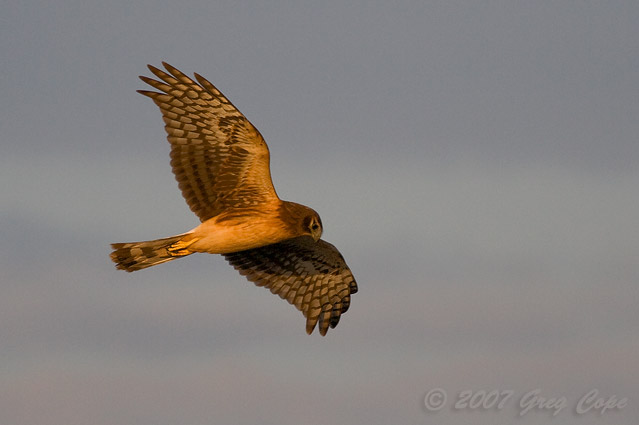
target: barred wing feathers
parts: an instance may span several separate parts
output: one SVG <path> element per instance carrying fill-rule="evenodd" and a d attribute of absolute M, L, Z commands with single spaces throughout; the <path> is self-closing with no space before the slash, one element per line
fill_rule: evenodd
<path fill-rule="evenodd" d="M 258 286 L 263 286 L 287 301 L 301 311 L 306 318 L 306 330 L 309 335 L 318 324 L 320 334 L 325 335 L 329 327 L 334 328 L 338 323 L 342 314 L 348 310 L 350 303 L 350 296 L 357 292 L 357 284 L 350 270 L 338 250 L 331 244 L 322 240 L 315 242 L 311 237 L 304 236 L 271 245 L 233 253 L 223 254 L 228 262 L 244 276 Z"/>
<path fill-rule="evenodd" d="M 277 202 L 278 198 L 272 183 L 269 165 L 270 158 L 268 148 L 261 134 L 231 102 L 211 83 L 196 73 L 196 82 L 169 64 L 163 63 L 169 73 L 149 65 L 149 69 L 159 80 L 141 76 L 139 77 L 159 92 L 140 90 L 138 92 L 151 98 L 161 110 L 171 148 L 171 165 L 185 200 L 193 212 L 204 221 L 229 208 L 242 208 Z"/>

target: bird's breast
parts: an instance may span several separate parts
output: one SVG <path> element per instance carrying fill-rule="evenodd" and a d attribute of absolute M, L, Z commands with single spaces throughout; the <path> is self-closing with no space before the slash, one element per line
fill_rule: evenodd
<path fill-rule="evenodd" d="M 188 247 L 191 251 L 218 254 L 236 252 L 272 244 L 298 236 L 291 231 L 290 227 L 276 215 L 245 215 L 239 214 L 235 217 L 214 217 L 204 222 L 190 232 L 190 237 L 196 241 Z"/>

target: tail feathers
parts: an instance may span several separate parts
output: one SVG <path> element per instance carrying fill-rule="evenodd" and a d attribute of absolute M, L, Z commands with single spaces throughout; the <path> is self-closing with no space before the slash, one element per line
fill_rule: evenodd
<path fill-rule="evenodd" d="M 149 241 L 111 244 L 113 251 L 110 255 L 117 268 L 129 272 L 143 269 L 181 257 L 193 253 L 187 249 L 189 243 L 182 240 L 187 234 L 183 234 L 166 238 Z"/>

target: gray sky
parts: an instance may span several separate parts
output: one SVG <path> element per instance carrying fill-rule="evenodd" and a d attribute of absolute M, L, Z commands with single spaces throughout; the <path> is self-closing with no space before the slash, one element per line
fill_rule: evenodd
<path fill-rule="evenodd" d="M 538 388 L 542 397 L 565 397 L 568 405 L 557 415 L 561 424 L 635 424 L 639 415 L 639 225 L 639 25 L 639 2 L 547 1 L 253 2 L 75 1 L 10 2 L 0 16 L 1 237 L 0 252 L 0 423 L 17 425 L 236 424 L 342 423 L 347 424 L 541 424 L 553 421 L 552 412 L 536 409 L 519 418 L 523 395 Z M 158 107 L 134 91 L 145 86 L 137 77 L 164 59 L 189 74 L 197 71 L 218 86 L 262 132 L 271 149 L 273 178 L 279 196 L 312 206 L 323 216 L 325 238 L 340 248 L 361 287 L 338 327 L 323 337 L 304 334 L 304 318 L 291 306 L 242 278 L 218 256 L 198 255 L 130 275 L 116 270 L 108 258 L 110 242 L 159 238 L 186 231 L 198 224 L 182 198 L 169 168 L 168 148 Z M 514 391 L 503 409 L 454 409 L 453 404 L 462 390 Z M 579 399 L 594 388 L 603 397 L 629 398 L 626 408 L 576 414 Z M 448 391 L 447 406 L 437 413 L 426 410 L 423 397 L 435 387 Z"/>

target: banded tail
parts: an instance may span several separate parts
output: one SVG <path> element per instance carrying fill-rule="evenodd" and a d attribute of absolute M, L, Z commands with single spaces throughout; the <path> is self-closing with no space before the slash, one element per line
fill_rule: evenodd
<path fill-rule="evenodd" d="M 111 244 L 113 251 L 110 255 L 113 262 L 116 263 L 116 268 L 130 272 L 143 269 L 181 257 L 191 254 L 193 251 L 188 250 L 188 246 L 195 240 L 185 241 L 188 233 L 150 241 Z"/>

